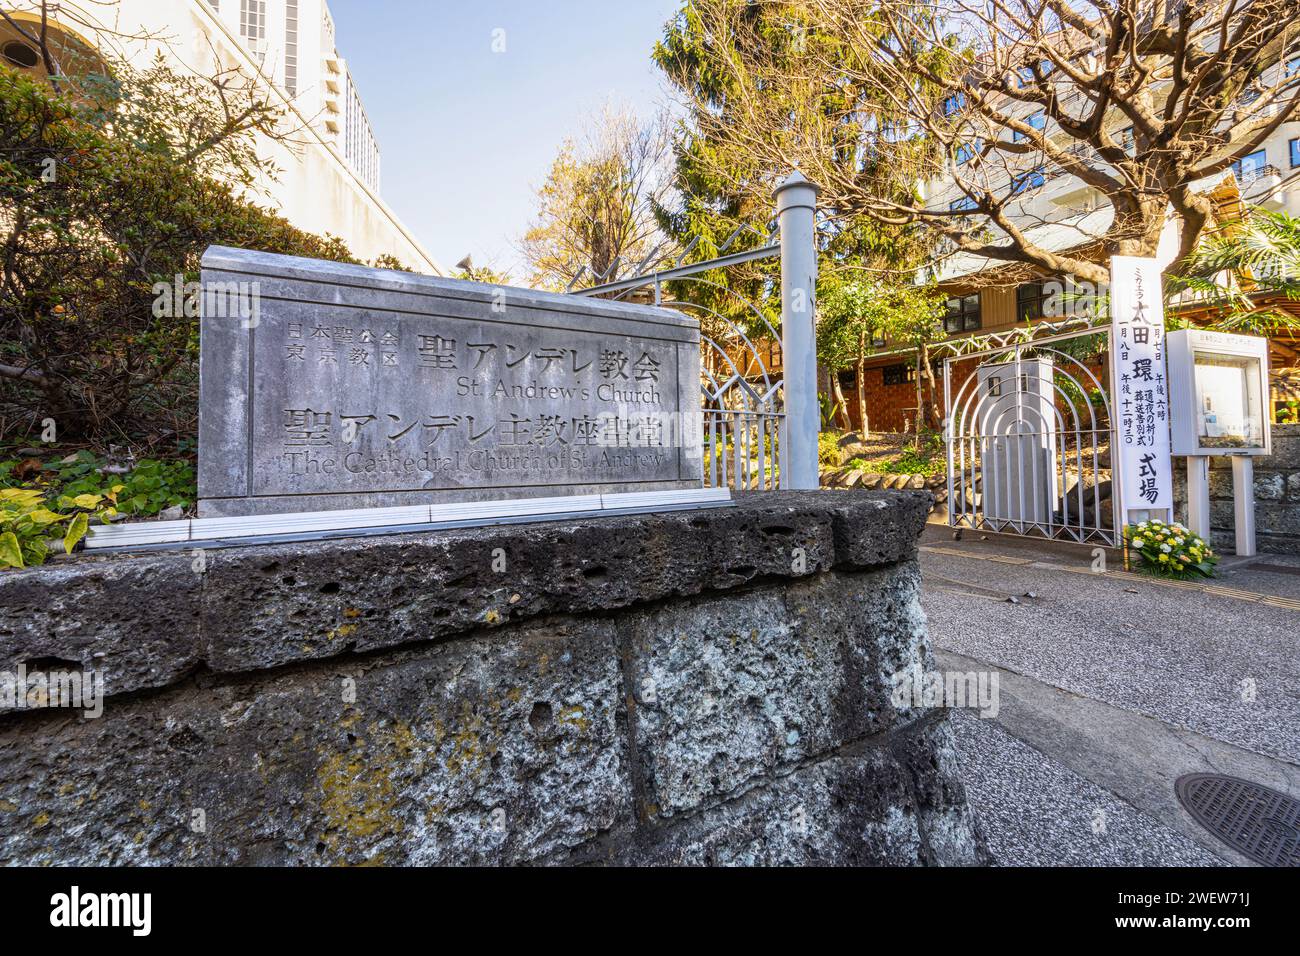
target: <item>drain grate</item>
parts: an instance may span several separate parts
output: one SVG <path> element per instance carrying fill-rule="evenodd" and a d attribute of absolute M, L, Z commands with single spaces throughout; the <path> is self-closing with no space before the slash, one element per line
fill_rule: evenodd
<path fill-rule="evenodd" d="M 1261 785 L 1231 776 L 1208 774 L 1191 774 L 1179 778 L 1175 784 L 1175 792 L 1180 802 L 1199 823 L 1221 840 L 1250 858 L 1268 866 L 1300 866 L 1300 801 Z"/>

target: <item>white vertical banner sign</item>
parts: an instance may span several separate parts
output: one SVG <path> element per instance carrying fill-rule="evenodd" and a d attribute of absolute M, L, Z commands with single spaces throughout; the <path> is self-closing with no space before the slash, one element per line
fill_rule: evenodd
<path fill-rule="evenodd" d="M 1115 484 L 1124 513 L 1115 515 L 1120 526 L 1128 523 L 1128 512 L 1139 510 L 1168 510 L 1172 513 L 1172 465 L 1169 428 L 1169 399 L 1166 366 L 1161 264 L 1156 259 L 1115 255 L 1111 260 L 1110 304 L 1113 327 L 1113 346 L 1111 350 L 1112 400 L 1116 446 L 1111 450 Z"/>

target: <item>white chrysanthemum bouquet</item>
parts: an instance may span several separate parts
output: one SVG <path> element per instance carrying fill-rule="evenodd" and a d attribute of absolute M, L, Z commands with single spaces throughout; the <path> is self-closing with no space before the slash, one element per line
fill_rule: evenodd
<path fill-rule="evenodd" d="M 1157 573 L 1178 577 L 1189 577 L 1195 574 L 1213 578 L 1218 557 L 1204 540 L 1179 523 L 1167 524 L 1157 519 L 1126 526 L 1125 533 L 1131 554 L 1140 559 L 1144 567 Z"/>

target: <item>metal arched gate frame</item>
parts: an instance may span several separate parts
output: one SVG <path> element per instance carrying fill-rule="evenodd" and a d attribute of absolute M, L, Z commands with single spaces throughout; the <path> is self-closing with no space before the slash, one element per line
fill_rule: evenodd
<path fill-rule="evenodd" d="M 1068 341 L 1103 336 L 1107 352 L 1113 344 L 1108 326 L 1065 333 L 946 358 L 944 368 L 945 433 L 948 461 L 948 524 L 954 528 L 1040 536 L 1051 539 L 1116 546 L 1119 540 L 1115 491 L 1111 478 L 1110 452 L 1115 436 L 1105 367 L 1096 372 L 1061 347 Z"/>

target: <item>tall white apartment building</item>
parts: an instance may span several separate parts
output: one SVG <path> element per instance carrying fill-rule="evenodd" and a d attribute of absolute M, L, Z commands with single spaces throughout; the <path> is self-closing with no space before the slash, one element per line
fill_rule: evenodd
<path fill-rule="evenodd" d="M 339 236 L 357 256 L 370 260 L 387 252 L 422 273 L 445 274 L 443 270 L 380 197 L 381 152 L 359 92 L 336 44 L 335 23 L 324 0 L 88 0 L 50 6 L 51 22 L 69 41 L 145 66 L 161 51 L 174 69 L 205 75 L 236 67 L 266 85 L 296 131 L 291 144 L 262 137 L 257 148 L 282 170 L 277 178 L 261 181 L 252 199 L 273 208 L 300 229 Z M 12 28 L 0 21 L 0 54 L 10 66 L 44 72 Z M 39 3 L 5 3 L 0 4 L 19 23 L 39 21 Z"/>

